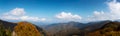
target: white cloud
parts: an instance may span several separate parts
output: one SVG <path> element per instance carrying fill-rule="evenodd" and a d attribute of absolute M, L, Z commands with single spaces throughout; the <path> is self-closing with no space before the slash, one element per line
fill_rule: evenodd
<path fill-rule="evenodd" d="M 70 13 L 67 13 L 63 12 L 55 16 L 59 19 L 68 20 L 72 21 L 70 20 L 74 20 L 74 21 L 78 20 L 82 22 L 85 21 L 90 22 L 91 21 L 95 21 L 108 20 L 114 20 L 112 21 L 120 19 L 120 2 L 117 2 L 117 0 L 114 0 L 106 3 L 108 7 L 109 11 L 110 12 L 98 11 L 94 11 L 92 16 L 90 16 L 86 18 L 83 17 L 81 20 L 81 16 L 77 15 L 74 15 Z M 77 20 L 75 20 L 75 19 L 76 19 Z"/>
<path fill-rule="evenodd" d="M 18 19 L 20 18 L 9 15 L 4 15 L 0 17 L 1 19 L 6 20 L 20 20 Z"/>
<path fill-rule="evenodd" d="M 25 15 L 26 11 L 25 13 L 24 8 L 16 8 L 10 11 L 11 12 L 4 13 L 1 17 L 1 19 L 6 20 L 16 20 L 29 21 L 45 21 L 47 19 L 45 18 L 41 18 L 37 17 L 27 16 Z"/>
<path fill-rule="evenodd" d="M 94 11 L 93 16 L 88 17 L 87 20 L 88 21 L 94 21 L 107 20 L 115 20 L 120 19 L 120 2 L 117 2 L 117 0 L 114 0 L 110 2 L 107 2 L 108 10 L 109 8 L 110 12 L 106 12 L 100 11 L 102 12 L 97 11 Z"/>
<path fill-rule="evenodd" d="M 72 21 L 81 20 L 83 18 L 81 16 L 74 14 L 76 15 L 70 14 L 72 13 L 61 12 L 61 13 L 56 15 L 55 17 L 61 20 Z"/>
<path fill-rule="evenodd" d="M 22 20 L 27 20 L 30 21 L 28 20 L 37 21 L 45 21 L 47 19 L 43 18 L 33 17 L 27 16 L 23 16 L 19 18 Z"/>
<path fill-rule="evenodd" d="M 43 21 L 46 21 L 46 18 L 42 18 L 39 20 Z"/>
<path fill-rule="evenodd" d="M 17 16 L 21 16 L 25 15 L 25 12 L 23 8 L 16 8 L 8 12 L 3 14 L 4 15 L 8 15 Z"/>
<path fill-rule="evenodd" d="M 120 2 L 117 2 L 117 0 L 113 0 L 112 2 L 107 3 L 110 10 L 112 14 L 120 16 Z"/>
<path fill-rule="evenodd" d="M 102 11 L 101 12 L 95 11 L 94 10 L 93 16 L 89 16 L 86 20 L 87 21 L 96 21 L 105 20 L 109 20 L 111 16 L 109 16 L 111 15 Z"/>
<path fill-rule="evenodd" d="M 120 2 L 117 2 L 117 0 L 114 0 L 110 2 L 107 2 L 107 7 L 108 5 L 109 12 L 99 11 L 94 11 L 92 16 L 90 16 L 86 18 L 82 17 L 79 15 L 70 13 L 62 12 L 54 16 L 57 18 L 57 21 L 61 21 L 62 19 L 63 23 L 65 21 L 95 21 L 108 20 L 115 20 L 120 19 Z M 27 16 L 25 15 L 26 13 L 24 9 L 25 8 L 16 8 L 10 11 L 11 12 L 6 13 L 1 16 L 1 19 L 14 20 L 19 20 L 32 21 L 46 21 L 46 18 L 42 18 L 36 17 Z M 53 18 L 52 20 L 54 20 Z M 56 19 L 55 18 L 55 20 L 56 20 Z"/>
<path fill-rule="evenodd" d="M 25 12 L 23 8 L 16 8 L 10 11 L 11 15 L 20 16 L 25 15 Z"/>

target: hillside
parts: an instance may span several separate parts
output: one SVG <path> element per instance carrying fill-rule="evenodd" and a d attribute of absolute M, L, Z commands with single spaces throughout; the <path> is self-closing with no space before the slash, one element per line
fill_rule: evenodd
<path fill-rule="evenodd" d="M 85 26 L 87 25 L 77 22 L 69 22 L 67 23 L 57 23 L 49 25 L 44 28 L 45 29 L 47 33 L 45 34 L 48 34 L 50 36 L 56 36 L 54 35 L 59 36 L 55 34 L 59 34 L 59 32 L 64 33 L 64 30 L 65 31 L 69 31 L 67 33 L 71 31 L 74 31 L 70 33 L 77 32 L 72 30 L 78 30 L 79 32 L 80 28 L 86 27 Z M 61 32 L 62 30 L 63 32 Z"/>
<path fill-rule="evenodd" d="M 101 31 L 107 29 L 108 31 L 112 31 L 114 29 L 114 30 L 118 30 L 120 26 L 119 25 L 120 25 L 120 22 L 116 22 L 116 21 L 109 21 L 109 20 L 106 20 L 106 21 L 99 21 L 99 22 L 79 23 L 80 22 L 56 23 L 56 24 L 48 25 L 48 26 L 46 26 L 46 28 L 43 29 L 46 29 L 47 32 L 46 34 L 50 36 L 74 36 L 75 35 L 75 36 L 90 36 L 90 35 L 93 36 L 93 35 L 98 36 L 98 35 L 95 35 L 95 32 L 96 34 L 99 34 L 99 33 L 96 33 L 96 32 Z M 109 27 L 113 27 L 112 30 L 110 30 L 111 28 L 109 30 Z M 109 32 L 106 32 L 109 33 Z M 108 26 L 110 26 L 108 27 Z M 119 27 L 118 26 L 119 26 Z"/>
<path fill-rule="evenodd" d="M 0 30 L 1 28 L 0 32 L 0 36 L 120 36 L 119 33 L 120 35 L 120 22 L 114 21 L 110 21 L 108 20 L 104 21 L 92 22 L 86 23 L 74 22 L 74 21 L 66 23 L 56 23 L 48 25 L 45 25 L 44 28 L 41 28 L 41 26 L 38 26 L 29 22 L 24 21 L 22 22 L 14 23 L 1 20 L 0 21 Z"/>
<path fill-rule="evenodd" d="M 0 21 L 0 36 L 45 36 L 44 30 L 41 28 L 31 23 L 27 22 L 22 22 L 14 23 L 1 20 Z"/>
<path fill-rule="evenodd" d="M 43 34 L 37 30 L 37 28 L 35 26 L 28 22 L 18 22 L 17 26 L 14 27 L 14 31 L 17 35 L 15 36 L 43 36 Z"/>
<path fill-rule="evenodd" d="M 102 28 L 95 30 L 97 31 L 90 32 L 87 34 L 85 35 L 88 36 L 120 36 L 120 22 L 111 22 L 107 23 L 101 27 Z"/>
<path fill-rule="evenodd" d="M 13 28 L 18 24 L 16 23 L 9 22 L 1 20 L 0 19 L 0 24 L 4 26 L 6 30 L 7 29 L 10 28 L 10 30 L 14 31 L 13 30 Z"/>

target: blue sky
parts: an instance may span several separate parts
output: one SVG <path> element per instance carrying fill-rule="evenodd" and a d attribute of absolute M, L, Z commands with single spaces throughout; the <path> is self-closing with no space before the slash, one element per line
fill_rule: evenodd
<path fill-rule="evenodd" d="M 8 13 L 9 13 L 9 15 L 12 15 L 13 18 L 14 14 L 12 14 L 12 10 L 14 10 L 15 11 L 15 9 L 24 9 L 22 11 L 25 12 L 24 16 L 27 16 L 28 18 L 31 17 L 30 19 L 32 18 L 33 19 L 32 17 L 46 18 L 46 21 L 47 19 L 54 22 L 54 21 L 57 21 L 63 19 L 62 21 L 65 20 L 66 18 L 69 18 L 68 21 L 71 21 L 72 20 L 73 21 L 72 19 L 74 19 L 75 18 L 76 21 L 77 16 L 79 16 L 80 21 L 86 20 L 84 19 L 95 18 L 94 20 L 96 20 L 97 19 L 98 20 L 98 18 L 96 16 L 94 17 L 94 12 L 97 12 L 99 14 L 103 13 L 101 11 L 103 11 L 104 13 L 110 13 L 111 12 L 111 9 L 110 9 L 111 7 L 109 7 L 110 5 L 114 5 L 114 4 L 117 5 L 117 3 L 120 3 L 118 1 L 120 1 L 120 0 L 0 0 L 0 14 L 3 15 L 4 13 L 7 13 L 8 16 Z M 69 14 L 70 13 L 70 15 L 65 16 L 63 15 L 63 16 L 59 17 L 56 19 L 55 16 L 60 16 L 63 13 L 63 14 L 65 13 L 65 14 Z M 107 17 L 107 18 L 104 18 L 105 19 L 108 20 L 108 19 L 111 19 Z M 111 2 L 115 1 L 115 3 L 112 4 Z M 72 16 L 76 16 L 72 18 Z M 119 10 L 119 7 L 118 7 L 118 10 Z M 71 16 L 71 17 L 68 17 L 68 16 Z M 111 4 L 109 5 L 110 2 Z M 10 11 L 11 13 L 9 13 Z M 77 16 L 74 15 L 77 15 Z M 104 16 L 105 17 L 106 15 Z M 17 16 L 17 17 L 20 18 Z M 90 16 L 90 17 L 87 16 Z M 119 6 L 119 4 L 118 5 Z M 61 18 L 61 17 L 63 17 Z M 114 7 L 113 8 L 114 8 Z M 19 12 L 19 11 L 18 11 Z M 21 13 L 22 14 L 22 13 Z M 29 17 L 28 17 L 29 16 Z M 32 17 L 31 17 L 32 16 Z M 111 16 L 110 16 L 111 17 Z M 16 17 L 15 17 L 16 18 Z M 118 18 L 118 17 L 117 17 Z M 60 18 L 60 19 L 59 18 Z M 64 19 L 65 18 L 65 19 Z M 115 18 L 116 19 L 116 18 Z M 21 19 L 20 19 L 21 20 Z M 103 20 L 103 19 L 102 20 Z"/>
<path fill-rule="evenodd" d="M 24 8 L 25 10 L 28 14 L 29 15 L 33 16 L 48 17 L 48 18 L 54 15 L 54 14 L 62 12 L 62 11 L 69 12 L 76 14 L 82 15 L 83 16 L 87 16 L 89 14 L 93 14 L 91 12 L 95 11 L 93 10 L 97 10 L 101 11 L 101 8 L 103 11 L 103 8 L 106 9 L 105 6 L 106 6 L 105 3 L 106 0 L 1 0 L 0 3 L 1 7 L 0 5 L 2 11 L 0 12 L 5 12 L 15 8 Z M 83 14 L 84 13 L 86 14 Z"/>

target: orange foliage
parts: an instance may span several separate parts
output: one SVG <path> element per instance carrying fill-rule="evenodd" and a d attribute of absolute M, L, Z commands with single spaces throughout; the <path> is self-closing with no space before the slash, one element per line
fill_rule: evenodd
<path fill-rule="evenodd" d="M 19 22 L 17 26 L 15 26 L 14 30 L 17 35 L 18 36 L 42 36 L 42 34 L 38 31 L 36 27 L 30 23 L 26 22 Z"/>
<path fill-rule="evenodd" d="M 101 36 L 100 32 L 98 31 L 94 31 L 96 32 L 89 33 L 85 36 Z"/>

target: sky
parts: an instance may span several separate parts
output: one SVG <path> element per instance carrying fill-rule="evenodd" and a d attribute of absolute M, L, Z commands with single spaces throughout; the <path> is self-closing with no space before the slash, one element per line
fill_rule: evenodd
<path fill-rule="evenodd" d="M 2 20 L 11 21 L 15 21 L 13 22 L 18 21 L 25 21 L 40 22 L 67 22 L 71 21 L 82 22 L 99 21 L 104 20 L 116 20 L 120 19 L 120 0 L 0 0 L 0 19 Z"/>

